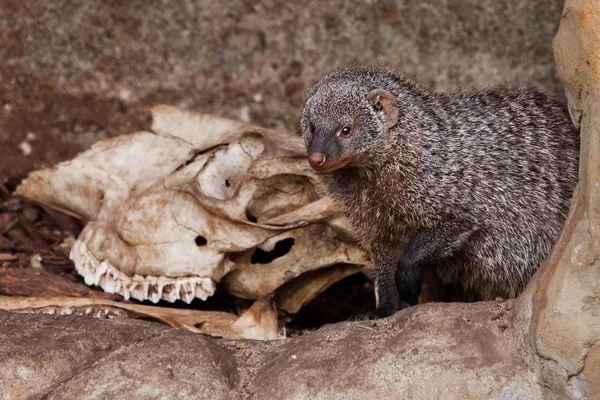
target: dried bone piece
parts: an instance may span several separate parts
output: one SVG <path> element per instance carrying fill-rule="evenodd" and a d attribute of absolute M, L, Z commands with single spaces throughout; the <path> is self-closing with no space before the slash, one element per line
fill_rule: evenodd
<path fill-rule="evenodd" d="M 335 283 L 347 277 L 360 272 L 360 268 L 356 266 L 350 266 L 341 264 L 334 266 L 304 273 L 297 278 L 286 283 L 282 286 L 278 288 L 275 294 L 275 300 L 278 308 L 291 314 L 295 314 L 305 305 L 314 299 L 318 294 L 323 292 Z"/>
<path fill-rule="evenodd" d="M 156 135 L 151 132 L 137 132 L 97 142 L 88 150 L 79 154 L 76 158 L 59 164 L 52 168 L 34 171 L 19 185 L 15 193 L 81 219 L 89 221 L 99 218 L 110 218 L 110 213 L 126 199 L 132 191 L 141 191 L 177 168 L 183 161 L 194 154 L 193 147 L 183 141 Z"/>
<path fill-rule="evenodd" d="M 96 299 L 61 297 L 36 298 L 32 297 L 22 298 L 16 297 L 0 296 L 0 309 L 14 312 L 29 313 L 58 314 L 62 315 L 79 314 L 103 318 L 117 316 L 121 317 L 125 316 L 141 318 L 151 318 L 174 327 L 218 337 L 233 339 L 272 340 L 279 338 L 279 329 L 276 310 L 272 298 L 265 298 L 258 300 L 240 317 L 224 312 L 179 309 L 123 303 L 102 299 Z"/>
<path fill-rule="evenodd" d="M 205 299 L 214 293 L 217 282 L 223 281 L 225 289 L 241 297 L 256 299 L 275 292 L 279 287 L 307 272 L 343 264 L 367 271 L 368 259 L 365 252 L 352 242 L 353 232 L 333 201 L 324 195 L 305 159 L 305 150 L 300 138 L 213 116 L 194 113 L 169 106 L 153 107 L 152 132 L 139 132 L 101 141 L 73 159 L 46 170 L 32 172 L 17 190 L 18 194 L 88 221 L 72 248 L 70 257 L 88 285 L 98 285 L 108 292 L 139 300 L 191 301 L 195 298 Z M 312 274 L 301 281 L 313 288 L 305 292 L 315 296 L 314 288 L 325 288 L 321 275 Z"/>
<path fill-rule="evenodd" d="M 200 324 L 196 324 L 200 330 L 204 330 L 212 335 L 232 339 L 241 339 L 272 340 L 280 338 L 276 307 L 272 297 L 268 296 L 260 299 L 254 302 L 252 306 L 240 317 L 234 321 L 212 319 Z"/>
<path fill-rule="evenodd" d="M 366 264 L 368 260 L 362 251 L 355 246 L 337 238 L 335 232 L 324 224 L 318 223 L 288 231 L 272 237 L 255 248 L 232 256 L 232 260 L 237 267 L 223 279 L 222 284 L 227 291 L 239 297 L 246 298 L 260 297 L 274 292 L 285 283 L 307 272 L 341 264 L 361 265 Z M 308 279 L 305 282 L 309 286 L 318 282 L 310 283 Z"/>

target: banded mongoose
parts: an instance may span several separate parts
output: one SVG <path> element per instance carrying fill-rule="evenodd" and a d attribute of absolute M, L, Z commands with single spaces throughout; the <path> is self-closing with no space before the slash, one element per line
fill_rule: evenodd
<path fill-rule="evenodd" d="M 400 308 L 400 299 L 410 305 L 417 304 L 424 273 L 432 275 L 440 282 L 456 284 L 479 300 L 517 297 L 549 253 L 560 233 L 567 216 L 573 191 L 578 179 L 579 151 L 579 131 L 572 125 L 567 109 L 556 99 L 532 89 L 490 89 L 476 93 L 456 92 L 445 94 L 437 93 L 389 71 L 365 67 L 337 71 L 324 76 L 309 92 L 301 120 L 301 132 L 308 151 L 308 161 L 350 220 L 362 245 L 370 254 L 375 272 L 377 317 L 389 316 Z"/>

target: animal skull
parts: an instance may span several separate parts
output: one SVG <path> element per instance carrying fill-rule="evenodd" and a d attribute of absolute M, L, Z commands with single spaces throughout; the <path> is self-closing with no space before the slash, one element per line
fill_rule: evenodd
<path fill-rule="evenodd" d="M 49 169 L 32 172 L 17 189 L 18 194 L 85 220 L 87 224 L 71 250 L 71 258 L 88 285 L 98 285 L 108 292 L 139 300 L 191 301 L 195 298 L 205 299 L 215 292 L 217 282 L 221 282 L 224 289 L 239 297 L 256 299 L 275 292 L 280 307 L 292 313 L 337 280 L 361 270 L 370 277 L 368 256 L 352 241 L 353 235 L 348 223 L 317 183 L 305 159 L 305 150 L 299 138 L 209 115 L 199 114 L 164 105 L 153 108 L 152 132 L 138 132 L 100 141 L 73 159 Z"/>

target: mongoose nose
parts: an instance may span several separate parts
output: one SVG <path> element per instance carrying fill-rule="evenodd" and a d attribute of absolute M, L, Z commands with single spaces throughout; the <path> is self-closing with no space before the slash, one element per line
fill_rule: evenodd
<path fill-rule="evenodd" d="M 325 162 L 325 155 L 320 153 L 314 153 L 310 155 L 309 154 L 308 161 L 311 167 L 318 167 L 322 166 Z"/>

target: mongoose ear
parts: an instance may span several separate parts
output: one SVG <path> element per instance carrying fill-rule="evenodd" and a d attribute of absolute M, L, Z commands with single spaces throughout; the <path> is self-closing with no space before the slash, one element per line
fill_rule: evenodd
<path fill-rule="evenodd" d="M 396 125 L 398 120 L 399 114 L 397 106 L 395 97 L 389 92 L 385 90 L 381 89 L 375 89 L 371 91 L 367 96 L 372 105 L 375 109 L 379 111 L 383 111 L 386 119 L 386 128 L 389 129 Z"/>

